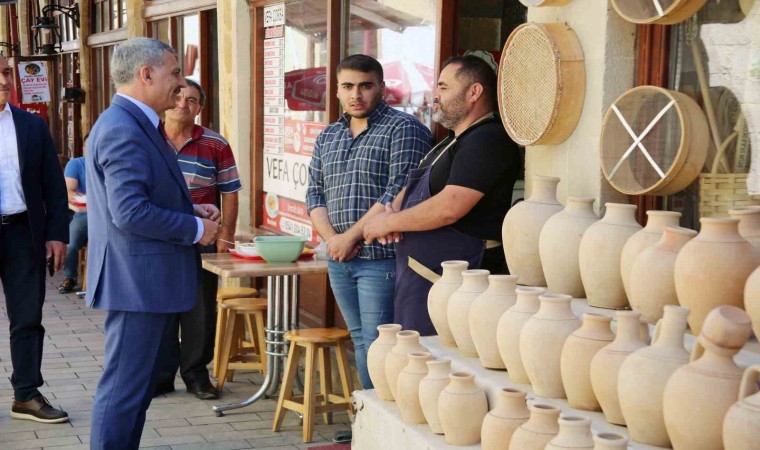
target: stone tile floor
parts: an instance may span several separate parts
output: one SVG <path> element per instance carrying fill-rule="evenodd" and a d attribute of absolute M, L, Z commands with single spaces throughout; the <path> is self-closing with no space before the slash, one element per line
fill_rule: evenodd
<path fill-rule="evenodd" d="M 86 308 L 83 300 L 73 294 L 61 295 L 55 289 L 60 280 L 59 275 L 47 282 L 43 321 L 46 333 L 42 371 L 46 383 L 40 390 L 54 405 L 62 407 L 69 413 L 70 422 L 65 424 L 47 424 L 11 419 L 9 413 L 13 395 L 10 380 L 12 369 L 9 350 L 8 322 L 4 297 L 0 291 L 0 370 L 3 374 L 0 378 L 0 450 L 23 449 L 47 449 L 64 450 L 89 448 L 89 429 L 93 396 L 103 368 L 104 321 L 105 313 Z M 325 425 L 318 419 L 312 444 L 304 444 L 301 438 L 301 426 L 295 414 L 287 413 L 281 432 L 272 432 L 271 427 L 276 403 L 276 399 L 262 399 L 247 408 L 230 412 L 221 417 L 216 417 L 211 408 L 217 402 L 230 402 L 245 399 L 257 390 L 263 379 L 263 375 L 243 372 L 235 374 L 235 381 L 226 383 L 221 401 L 204 401 L 187 394 L 179 376 L 175 383 L 177 391 L 154 399 L 147 413 L 147 420 L 142 437 L 141 448 L 176 449 L 302 449 L 329 442 L 334 432 L 348 429 L 349 419 L 345 413 L 335 413 L 332 425 Z"/>

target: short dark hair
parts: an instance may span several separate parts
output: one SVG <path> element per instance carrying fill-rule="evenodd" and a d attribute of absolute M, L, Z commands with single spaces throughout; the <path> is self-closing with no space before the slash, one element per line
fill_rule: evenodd
<path fill-rule="evenodd" d="M 457 56 L 451 57 L 444 62 L 442 69 L 451 64 L 455 64 L 459 65 L 456 74 L 457 78 L 466 78 L 469 84 L 478 83 L 483 86 L 483 96 L 488 102 L 491 108 L 495 108 L 497 104 L 497 95 L 496 90 L 497 78 L 496 74 L 491 65 L 481 58 L 473 55 L 467 55 L 463 56 Z"/>
<path fill-rule="evenodd" d="M 335 72 L 338 74 L 344 69 L 357 71 L 367 73 L 371 72 L 376 74 L 380 83 L 382 83 L 384 78 L 383 69 L 381 64 L 376 59 L 366 55 L 360 54 L 354 54 L 343 59 L 338 65 Z"/>
<path fill-rule="evenodd" d="M 202 87 L 201 88 L 200 84 L 193 80 L 189 78 L 185 78 L 186 83 L 188 87 L 192 87 L 198 90 L 199 94 L 199 102 L 200 106 L 204 106 L 206 101 L 206 94 Z"/>

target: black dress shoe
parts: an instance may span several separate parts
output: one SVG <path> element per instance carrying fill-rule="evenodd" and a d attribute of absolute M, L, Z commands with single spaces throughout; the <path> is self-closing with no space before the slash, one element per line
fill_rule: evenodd
<path fill-rule="evenodd" d="M 175 391 L 173 380 L 168 382 L 159 382 L 156 387 L 153 394 L 153 398 L 157 397 L 164 394 L 170 393 Z"/>
<path fill-rule="evenodd" d="M 68 414 L 63 410 L 54 408 L 44 396 L 40 395 L 26 402 L 13 401 L 10 416 L 15 419 L 30 420 L 43 423 L 60 423 L 69 421 Z"/>
<path fill-rule="evenodd" d="M 216 388 L 207 380 L 204 382 L 196 382 L 187 384 L 187 392 L 193 394 L 196 398 L 204 400 L 219 399 L 219 394 Z"/>

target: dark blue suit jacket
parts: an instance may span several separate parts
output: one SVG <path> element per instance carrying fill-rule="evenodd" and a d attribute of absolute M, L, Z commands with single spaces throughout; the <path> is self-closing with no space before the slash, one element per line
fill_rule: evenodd
<path fill-rule="evenodd" d="M 87 274 L 88 286 L 86 300 L 89 306 L 107 310 L 164 313 L 182 312 L 190 309 L 195 305 L 199 271 L 199 256 L 193 244 L 197 229 L 191 198 L 176 158 L 159 132 L 135 104 L 118 95 L 113 97 L 111 106 L 98 118 L 90 133 L 86 166 L 89 236 Z"/>

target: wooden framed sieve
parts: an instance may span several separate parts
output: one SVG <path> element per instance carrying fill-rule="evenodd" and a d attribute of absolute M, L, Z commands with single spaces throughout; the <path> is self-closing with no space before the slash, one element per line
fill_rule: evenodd
<path fill-rule="evenodd" d="M 640 24 L 666 24 L 670 25 L 682 22 L 697 13 L 705 4 L 708 0 L 611 0 L 612 6 L 623 19 L 630 22 Z"/>

